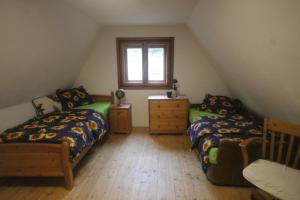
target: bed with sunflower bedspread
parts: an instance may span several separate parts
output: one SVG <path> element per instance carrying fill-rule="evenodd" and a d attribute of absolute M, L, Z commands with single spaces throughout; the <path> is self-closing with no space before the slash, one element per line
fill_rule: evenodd
<path fill-rule="evenodd" d="M 65 185 L 67 189 L 73 189 L 73 169 L 85 155 L 96 141 L 102 140 L 108 131 L 107 116 L 110 105 L 114 103 L 114 95 L 112 91 L 110 95 L 89 95 L 83 87 L 63 90 L 58 90 L 55 96 L 47 96 L 35 98 L 32 103 L 36 111 L 36 117 L 22 124 L 7 130 L 0 134 L 0 176 L 60 177 L 64 177 L 65 181 Z"/>
<path fill-rule="evenodd" d="M 241 111 L 241 104 L 239 101 L 237 106 L 235 101 L 228 97 L 207 95 L 201 105 L 197 108 L 192 108 L 190 111 L 190 124 L 188 131 L 192 144 L 192 149 L 197 149 L 198 154 L 204 171 L 211 182 L 220 185 L 248 185 L 248 183 L 242 176 L 243 163 L 241 151 L 238 145 L 242 140 L 254 137 L 262 136 L 260 123 L 253 116 Z M 259 152 L 259 146 L 253 143 L 253 155 L 256 156 Z M 245 115 L 237 114 L 239 113 L 243 113 Z"/>
<path fill-rule="evenodd" d="M 102 138 L 104 134 L 108 132 L 108 126 L 105 122 L 102 114 L 93 110 L 85 109 L 87 110 L 77 110 L 73 110 L 63 111 L 56 112 L 46 115 L 39 119 L 32 119 L 16 127 L 7 130 L 0 135 L 0 143 L 23 142 L 55 143 L 58 144 L 65 140 L 69 142 L 70 148 L 70 159 L 74 160 L 79 157 L 80 153 L 84 148 L 92 146 L 94 142 L 95 142 Z"/>

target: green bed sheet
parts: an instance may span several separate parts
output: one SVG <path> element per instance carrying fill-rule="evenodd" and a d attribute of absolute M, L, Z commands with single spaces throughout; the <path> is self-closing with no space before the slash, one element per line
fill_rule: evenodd
<path fill-rule="evenodd" d="M 95 103 L 87 105 L 80 106 L 75 108 L 76 109 L 92 109 L 103 114 L 106 119 L 107 117 L 109 108 L 110 108 L 112 104 L 109 102 L 99 102 Z"/>
<path fill-rule="evenodd" d="M 198 118 L 204 116 L 220 116 L 220 115 L 213 113 L 208 112 L 200 111 L 199 110 L 195 108 L 191 108 L 189 112 L 189 120 L 191 123 Z M 217 164 L 218 148 L 216 147 L 214 147 L 209 150 L 209 163 L 212 164 Z"/>
<path fill-rule="evenodd" d="M 189 120 L 191 123 L 196 119 L 203 116 L 220 116 L 220 115 L 213 113 L 208 112 L 200 111 L 199 110 L 195 108 L 191 108 L 189 111 Z"/>
<path fill-rule="evenodd" d="M 212 164 L 217 164 L 218 149 L 217 147 L 212 147 L 209 151 L 209 163 Z"/>

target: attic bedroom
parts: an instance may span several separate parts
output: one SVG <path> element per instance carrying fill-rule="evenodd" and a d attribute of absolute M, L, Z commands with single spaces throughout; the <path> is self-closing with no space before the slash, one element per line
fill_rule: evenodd
<path fill-rule="evenodd" d="M 235 0 L 124 0 L 120 1 L 110 0 L 0 0 L 0 7 L 0 160 L 0 199 L 97 199 L 218 200 L 258 200 L 265 199 L 300 200 L 300 78 L 300 1 L 292 0 L 239 1 Z"/>

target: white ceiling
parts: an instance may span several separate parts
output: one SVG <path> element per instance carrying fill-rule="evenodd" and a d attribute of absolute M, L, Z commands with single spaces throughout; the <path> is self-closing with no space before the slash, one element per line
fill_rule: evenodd
<path fill-rule="evenodd" d="M 193 10 L 198 1 L 199 0 L 65 0 L 67 1 L 85 13 L 97 20 L 100 24 L 105 25 L 136 25 L 159 24 L 180 24 L 185 23 Z"/>

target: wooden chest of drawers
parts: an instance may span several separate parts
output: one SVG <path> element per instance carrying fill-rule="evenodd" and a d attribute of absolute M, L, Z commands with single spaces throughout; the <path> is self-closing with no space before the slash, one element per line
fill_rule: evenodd
<path fill-rule="evenodd" d="M 110 107 L 109 118 L 111 132 L 126 133 L 130 133 L 132 129 L 131 109 L 131 105 L 129 104 L 125 104 L 121 105 L 112 105 L 111 109 Z"/>
<path fill-rule="evenodd" d="M 187 97 L 182 96 L 175 98 L 168 98 L 164 95 L 160 96 L 148 96 L 149 108 L 149 129 L 150 133 L 185 133 L 187 128 L 188 116 L 188 105 L 189 103 Z"/>

